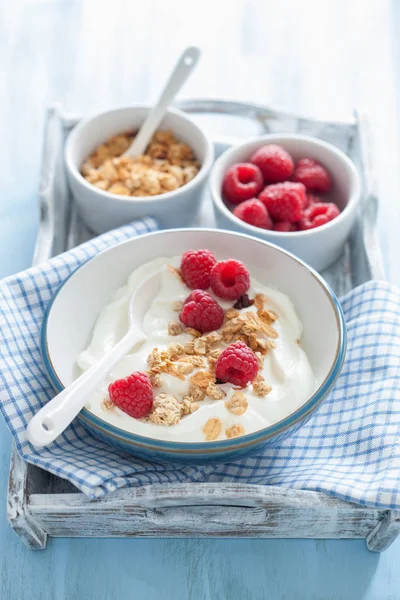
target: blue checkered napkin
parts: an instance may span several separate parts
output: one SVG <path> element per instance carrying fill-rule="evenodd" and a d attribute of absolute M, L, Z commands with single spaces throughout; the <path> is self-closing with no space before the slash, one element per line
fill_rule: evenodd
<path fill-rule="evenodd" d="M 46 378 L 39 354 L 39 331 L 46 306 L 59 285 L 76 267 L 98 251 L 114 243 L 156 228 L 154 222 L 148 220 L 104 235 L 42 265 L 7 279 L 0 284 L 0 408 L 13 435 L 19 452 L 25 460 L 69 480 L 92 499 L 124 486 L 142 486 L 154 483 L 239 481 L 243 483 L 280 485 L 293 488 L 322 491 L 357 503 L 386 508 L 400 508 L 400 297 L 399 290 L 384 282 L 370 282 L 354 290 L 341 300 L 348 328 L 348 345 L 347 358 L 336 387 L 317 412 L 296 434 L 259 454 L 238 462 L 207 466 L 189 466 L 154 463 L 136 459 L 94 439 L 77 422 L 70 426 L 60 439 L 50 447 L 37 451 L 24 441 L 24 430 L 29 419 L 54 393 Z"/>

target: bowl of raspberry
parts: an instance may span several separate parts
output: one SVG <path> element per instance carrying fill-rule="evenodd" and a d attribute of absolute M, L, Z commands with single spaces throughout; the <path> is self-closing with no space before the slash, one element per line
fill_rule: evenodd
<path fill-rule="evenodd" d="M 141 326 L 145 335 L 104 377 L 101 384 L 87 392 L 84 408 L 77 418 L 90 434 L 136 456 L 151 460 L 190 463 L 225 462 L 258 451 L 288 435 L 302 425 L 326 397 L 339 374 L 345 356 L 346 334 L 342 312 L 336 297 L 320 275 L 291 254 L 278 247 L 251 236 L 221 230 L 182 229 L 161 231 L 132 239 L 103 251 L 80 267 L 61 287 L 50 304 L 42 327 L 41 350 L 48 377 L 56 390 L 60 391 L 100 361 L 109 350 L 120 342 L 128 329 L 128 301 L 142 280 L 157 273 L 159 288 L 145 309 Z"/>
<path fill-rule="evenodd" d="M 332 145 L 312 137 L 298 134 L 265 135 L 226 150 L 215 163 L 210 176 L 210 184 L 216 220 L 219 227 L 249 234 L 276 244 L 291 252 L 319 271 L 326 268 L 338 259 L 354 224 L 361 194 L 360 178 L 354 163 L 341 151 Z"/>

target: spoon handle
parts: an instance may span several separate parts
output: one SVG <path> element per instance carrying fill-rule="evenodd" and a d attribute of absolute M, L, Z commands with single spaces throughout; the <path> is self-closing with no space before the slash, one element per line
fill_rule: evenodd
<path fill-rule="evenodd" d="M 123 356 L 128 352 L 138 343 L 146 338 L 144 333 L 133 327 L 114 347 L 111 351 L 51 400 L 35 414 L 29 423 L 26 432 L 26 438 L 33 446 L 40 448 L 49 445 L 64 431 L 84 406 L 88 398 L 96 389 Z"/>
<path fill-rule="evenodd" d="M 154 107 L 150 110 L 145 120 L 132 144 L 124 154 L 126 156 L 135 157 L 143 154 L 147 147 L 152 136 L 158 127 L 168 108 L 196 65 L 200 56 L 200 49 L 193 46 L 186 49 L 181 56 L 164 88 L 158 101 Z"/>

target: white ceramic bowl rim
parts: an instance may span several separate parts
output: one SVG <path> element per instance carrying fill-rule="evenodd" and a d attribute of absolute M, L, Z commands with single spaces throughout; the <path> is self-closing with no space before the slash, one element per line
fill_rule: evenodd
<path fill-rule="evenodd" d="M 313 269 L 297 257 L 276 245 L 248 235 L 220 229 L 222 233 L 249 239 L 253 242 L 269 246 L 288 256 L 295 261 L 315 278 L 328 298 L 334 312 L 337 324 L 338 336 L 335 357 L 329 371 L 324 379 L 309 399 L 294 411 L 279 421 L 272 425 L 240 437 L 227 440 L 219 440 L 212 442 L 174 442 L 138 435 L 111 424 L 84 408 L 81 414 L 82 418 L 104 430 L 112 437 L 122 438 L 137 444 L 145 445 L 150 443 L 153 447 L 172 452 L 177 449 L 184 448 L 188 450 L 199 451 L 203 447 L 207 447 L 207 451 L 212 450 L 218 451 L 227 448 L 251 445 L 263 436 L 268 438 L 278 434 L 292 426 L 318 407 L 335 382 L 340 373 L 345 358 L 347 341 L 346 327 L 343 313 L 340 304 L 333 291 L 323 278 Z M 130 243 L 134 240 L 127 240 L 102 251 L 77 268 L 61 285 L 55 293 L 46 310 L 41 330 L 40 348 L 45 369 L 49 380 L 57 392 L 63 391 L 64 386 L 52 362 L 48 347 L 48 337 L 47 328 L 52 307 L 58 295 L 66 283 L 77 271 L 86 267 L 93 261 L 99 260 L 105 254 L 111 251 L 116 247 Z M 200 232 L 217 231 L 209 228 L 183 229 L 160 230 L 139 237 L 157 236 L 167 232 Z"/>
<path fill-rule="evenodd" d="M 83 186 L 104 198 L 112 199 L 123 204 L 141 202 L 145 201 L 150 205 L 161 200 L 167 200 L 177 194 L 190 189 L 195 185 L 204 180 L 213 161 L 213 146 L 211 142 L 200 127 L 189 117 L 181 110 L 174 108 L 169 108 L 167 113 L 179 116 L 187 121 L 198 130 L 202 137 L 206 148 L 205 159 L 201 165 L 200 170 L 192 180 L 178 188 L 165 193 L 152 196 L 123 196 L 102 190 L 91 184 L 84 178 L 71 155 L 72 151 L 72 146 L 75 142 L 76 138 L 87 125 L 93 120 L 107 114 L 116 112 L 120 110 L 135 109 L 141 110 L 151 108 L 147 105 L 132 105 L 117 107 L 108 111 L 104 111 L 81 121 L 72 131 L 67 140 L 65 151 L 65 159 L 70 172 Z"/>
<path fill-rule="evenodd" d="M 243 221 L 234 215 L 228 208 L 223 200 L 222 195 L 217 186 L 216 180 L 219 173 L 220 163 L 238 150 L 254 144 L 254 142 L 260 141 L 260 145 L 266 142 L 279 142 L 279 140 L 296 140 L 308 142 L 324 148 L 334 154 L 337 158 L 343 162 L 352 174 L 354 183 L 354 188 L 351 195 L 348 200 L 347 204 L 337 217 L 325 224 L 313 229 L 301 231 L 287 232 L 282 232 L 271 230 L 265 230 L 270 237 L 278 239 L 286 236 L 295 237 L 304 237 L 311 236 L 317 231 L 326 230 L 339 224 L 346 216 L 349 211 L 353 209 L 353 205 L 359 201 L 361 194 L 361 184 L 359 174 L 354 164 L 346 154 L 336 147 L 329 143 L 314 137 L 300 134 L 269 134 L 259 137 L 253 138 L 242 143 L 231 147 L 221 154 L 215 162 L 210 175 L 210 186 L 215 201 L 229 219 L 235 223 L 239 223 L 249 234 L 258 235 L 261 229 Z"/>

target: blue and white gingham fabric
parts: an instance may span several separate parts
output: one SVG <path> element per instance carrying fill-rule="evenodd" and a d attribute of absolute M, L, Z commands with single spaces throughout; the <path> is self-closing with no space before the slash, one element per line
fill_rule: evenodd
<path fill-rule="evenodd" d="M 195 482 L 235 482 L 278 485 L 300 489 L 320 491 L 365 505 L 387 508 L 400 509 L 400 295 L 398 290 L 385 282 L 370 282 L 352 291 L 341 300 L 348 328 L 348 346 L 346 362 L 334 390 L 320 408 L 298 432 L 274 447 L 265 449 L 262 453 L 237 462 L 207 466 L 190 466 L 154 463 L 134 458 L 94 439 L 77 423 L 72 424 L 59 441 L 46 449 L 36 451 L 24 440 L 24 431 L 30 418 L 54 393 L 46 377 L 39 352 L 39 331 L 46 306 L 58 287 L 75 268 L 99 251 L 117 242 L 157 228 L 151 218 L 106 234 L 50 261 L 4 280 L 0 285 L 0 408 L 16 443 L 20 455 L 26 460 L 70 481 L 91 498 L 96 498 L 124 486 L 142 486 L 154 483 Z"/>

